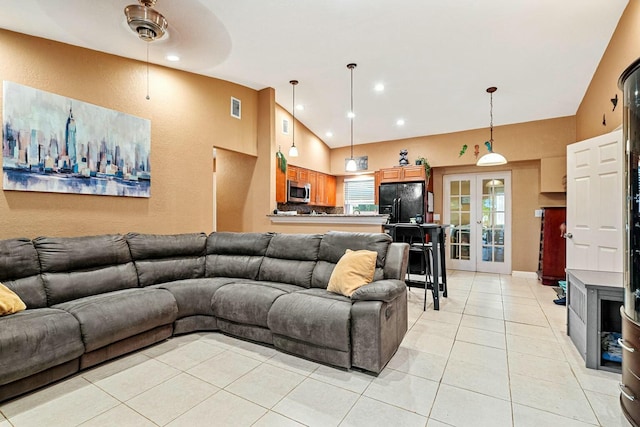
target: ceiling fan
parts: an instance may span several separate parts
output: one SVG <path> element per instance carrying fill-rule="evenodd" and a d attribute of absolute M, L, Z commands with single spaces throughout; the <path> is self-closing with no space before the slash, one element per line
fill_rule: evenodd
<path fill-rule="evenodd" d="M 156 4 L 156 0 L 139 0 L 139 5 L 130 5 L 125 7 L 124 11 L 129 27 L 143 40 L 149 42 L 158 40 L 164 37 L 167 31 L 168 23 L 164 16 L 153 8 Z"/>

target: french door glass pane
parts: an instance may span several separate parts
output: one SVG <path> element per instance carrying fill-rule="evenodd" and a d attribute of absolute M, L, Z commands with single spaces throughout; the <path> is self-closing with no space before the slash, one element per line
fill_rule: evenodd
<path fill-rule="evenodd" d="M 450 237 L 450 243 L 449 247 L 451 259 L 462 260 L 469 260 L 471 255 L 470 237 L 471 209 L 471 187 L 469 179 L 460 181 L 450 181 L 450 198 L 449 202 L 450 214 L 450 222 L 452 226 Z"/>
<path fill-rule="evenodd" d="M 504 238 L 505 216 L 505 190 L 503 181 L 495 179 L 483 179 L 482 182 L 482 253 L 482 261 L 487 262 L 504 262 Z"/>

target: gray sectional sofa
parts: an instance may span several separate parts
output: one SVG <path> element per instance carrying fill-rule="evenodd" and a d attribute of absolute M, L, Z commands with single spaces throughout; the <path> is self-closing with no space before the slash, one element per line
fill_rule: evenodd
<path fill-rule="evenodd" d="M 20 296 L 27 306 L 27 310 L 0 318 L 0 401 L 6 400 L 105 361 L 176 335 L 197 331 L 216 331 L 273 346 L 280 350 L 324 363 L 346 368 L 355 367 L 378 374 L 396 351 L 407 329 L 407 295 L 403 277 L 408 257 L 408 245 L 392 242 L 387 234 L 330 232 L 323 235 L 305 235 L 262 233 L 219 233 L 209 234 L 152 235 L 138 234 L 61 238 L 12 239 L 0 241 L 0 281 Z M 325 290 L 334 267 L 347 248 L 377 251 L 374 282 L 358 289 L 350 298 Z"/>

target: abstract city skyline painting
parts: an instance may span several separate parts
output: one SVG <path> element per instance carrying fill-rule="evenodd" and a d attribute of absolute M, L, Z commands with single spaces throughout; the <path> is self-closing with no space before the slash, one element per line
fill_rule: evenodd
<path fill-rule="evenodd" d="M 3 81 L 3 189 L 8 190 L 138 197 L 150 197 L 151 176 L 150 159 L 151 124 L 149 120 L 8 81 Z"/>

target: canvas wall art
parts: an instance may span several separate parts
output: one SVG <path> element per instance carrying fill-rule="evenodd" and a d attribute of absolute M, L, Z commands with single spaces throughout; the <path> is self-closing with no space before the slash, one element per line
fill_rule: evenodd
<path fill-rule="evenodd" d="M 3 189 L 8 190 L 139 197 L 150 197 L 151 178 L 150 155 L 151 124 L 149 120 L 4 80 L 3 85 Z"/>

